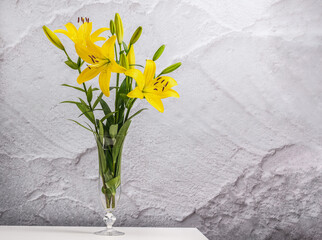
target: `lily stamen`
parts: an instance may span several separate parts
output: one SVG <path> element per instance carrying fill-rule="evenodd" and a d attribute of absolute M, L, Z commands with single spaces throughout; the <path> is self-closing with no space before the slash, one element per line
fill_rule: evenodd
<path fill-rule="evenodd" d="M 94 64 L 95 62 L 91 55 L 88 55 L 91 59 L 93 62 Z"/>

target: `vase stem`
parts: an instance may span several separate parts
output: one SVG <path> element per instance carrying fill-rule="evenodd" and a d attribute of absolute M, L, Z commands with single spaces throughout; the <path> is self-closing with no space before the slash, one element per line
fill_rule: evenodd
<path fill-rule="evenodd" d="M 105 216 L 103 217 L 103 221 L 104 221 L 106 225 L 106 229 L 102 231 L 98 232 L 97 232 L 94 234 L 109 236 L 113 236 L 124 235 L 124 233 L 118 231 L 113 228 L 113 225 L 116 220 L 116 217 L 109 211 L 107 211 Z"/>
<path fill-rule="evenodd" d="M 110 230 L 114 228 L 112 227 L 116 219 L 114 215 L 110 212 L 107 212 L 103 219 L 106 225 L 107 229 L 108 230 Z"/>

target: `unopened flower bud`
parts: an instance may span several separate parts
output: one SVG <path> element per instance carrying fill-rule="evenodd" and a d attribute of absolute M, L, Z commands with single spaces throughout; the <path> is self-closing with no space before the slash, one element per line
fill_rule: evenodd
<path fill-rule="evenodd" d="M 133 45 L 131 46 L 130 47 L 127 57 L 129 65 L 130 70 L 131 69 L 135 68 L 134 63 L 135 65 L 135 58 L 134 47 Z"/>
<path fill-rule="evenodd" d="M 127 58 L 125 54 L 123 52 L 120 56 L 120 65 L 127 69 L 129 69 L 129 63 Z"/>
<path fill-rule="evenodd" d="M 115 23 L 115 31 L 117 38 L 119 44 L 121 44 L 123 40 L 123 37 L 124 33 L 122 21 L 119 14 L 117 12 L 115 15 L 114 25 Z"/>
<path fill-rule="evenodd" d="M 133 34 L 130 40 L 130 45 L 132 45 L 137 42 L 138 38 L 139 39 L 142 32 L 142 28 L 140 25 Z"/>
<path fill-rule="evenodd" d="M 115 33 L 115 26 L 113 20 L 110 20 L 110 31 L 113 36 Z"/>
<path fill-rule="evenodd" d="M 154 60 L 152 61 L 156 61 L 162 54 L 165 48 L 165 45 L 162 45 L 155 53 L 152 59 Z"/>
<path fill-rule="evenodd" d="M 181 62 L 180 62 L 173 64 L 170 66 L 164 69 L 160 74 L 160 75 L 169 73 L 174 71 L 181 66 Z"/>
<path fill-rule="evenodd" d="M 55 33 L 51 31 L 48 27 L 44 26 L 43 25 L 43 29 L 45 34 L 50 41 L 58 48 L 62 50 L 64 50 L 65 49 L 63 45 Z"/>

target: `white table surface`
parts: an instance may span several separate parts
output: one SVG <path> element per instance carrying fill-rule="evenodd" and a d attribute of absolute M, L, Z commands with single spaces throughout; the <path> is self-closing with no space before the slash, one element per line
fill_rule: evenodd
<path fill-rule="evenodd" d="M 204 240 L 208 239 L 196 228 L 152 228 L 146 227 L 142 228 L 130 227 L 126 227 L 114 228 L 125 233 L 125 235 L 112 237 L 96 235 L 93 233 L 104 229 L 104 227 L 54 227 L 32 226 L 0 226 L 0 240 L 20 240 L 18 239 L 26 240 L 100 240 L 104 239 L 127 240 Z"/>

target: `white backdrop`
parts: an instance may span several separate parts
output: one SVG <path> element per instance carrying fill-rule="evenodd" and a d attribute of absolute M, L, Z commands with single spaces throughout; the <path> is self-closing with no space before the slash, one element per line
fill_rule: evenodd
<path fill-rule="evenodd" d="M 161 44 L 166 44 L 165 52 L 157 63 L 157 72 L 173 63 L 181 61 L 183 66 L 172 75 L 179 84 L 176 88 L 182 98 L 164 100 L 165 111 L 162 115 L 142 100 L 138 107 L 150 108 L 132 122 L 124 149 L 122 172 L 122 199 L 116 213 L 118 226 L 196 226 L 211 239 L 322 239 L 322 78 L 322 2 L 313 0 L 219 1 L 210 0 L 200 1 L 185 0 L 121 1 L 10 1 L 1 1 L 0 44 L 1 61 L 0 104 L 1 143 L 0 152 L 0 224 L 29 225 L 103 225 L 97 193 L 97 157 L 93 136 L 67 119 L 76 117 L 80 114 L 74 106 L 59 104 L 59 102 L 76 98 L 76 90 L 60 87 L 62 83 L 76 84 L 77 73 L 66 67 L 64 54 L 47 40 L 42 30 L 42 24 L 56 30 L 69 21 L 75 23 L 79 16 L 89 17 L 96 28 L 106 26 L 118 11 L 123 20 L 127 42 L 138 25 L 143 26 L 143 33 L 135 47 L 137 62 L 143 64 Z M 74 47 L 65 36 L 60 35 L 63 43 L 71 53 Z M 91 80 L 92 85 L 97 85 L 97 80 Z"/>

